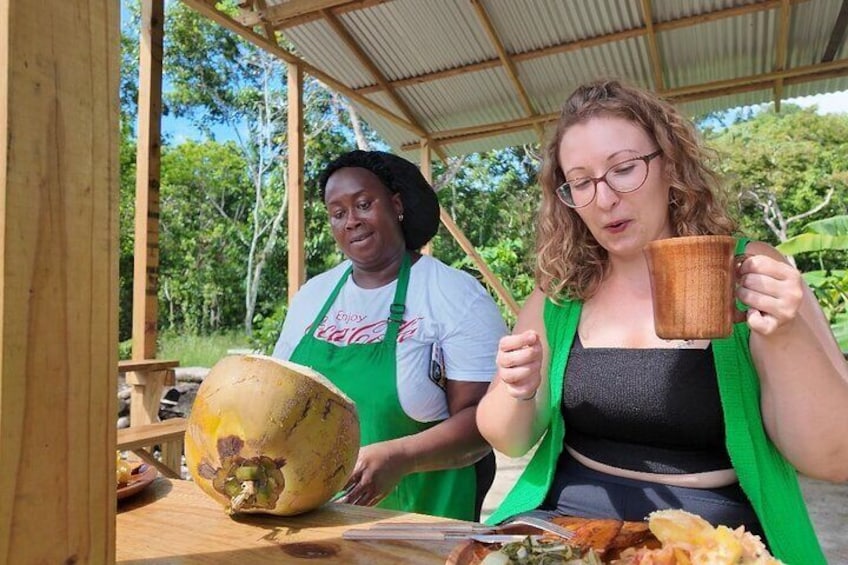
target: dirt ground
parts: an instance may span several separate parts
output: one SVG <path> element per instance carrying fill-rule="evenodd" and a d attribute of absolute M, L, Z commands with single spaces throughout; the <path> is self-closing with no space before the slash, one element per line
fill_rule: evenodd
<path fill-rule="evenodd" d="M 848 565 L 848 484 L 837 485 L 801 477 L 801 483 L 803 492 L 819 539 L 830 565 Z M 515 482 L 529 459 L 529 455 L 519 459 L 511 459 L 497 453 L 498 469 L 494 483 L 484 502 L 482 513 L 484 519 L 491 514 Z"/>

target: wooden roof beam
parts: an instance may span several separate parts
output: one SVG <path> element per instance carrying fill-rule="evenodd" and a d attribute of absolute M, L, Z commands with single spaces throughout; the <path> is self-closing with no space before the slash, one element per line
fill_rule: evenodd
<path fill-rule="evenodd" d="M 720 96 L 746 90 L 736 90 L 737 88 L 748 85 L 758 85 L 760 89 L 779 78 L 788 83 L 788 79 L 799 77 L 808 77 L 818 74 L 833 71 L 838 72 L 840 76 L 848 75 L 848 59 L 841 59 L 828 63 L 820 63 L 798 67 L 791 69 L 723 80 L 672 89 L 666 92 L 666 96 L 678 101 L 685 98 L 689 100 Z M 694 94 L 708 94 L 699 98 L 686 98 Z"/>
<path fill-rule="evenodd" d="M 431 133 L 433 139 L 440 143 L 462 141 L 503 134 L 533 127 L 537 124 L 544 124 L 558 117 L 560 112 L 558 111 L 542 115 L 538 115 L 495 123 L 477 125 Z M 406 151 L 415 149 L 418 144 L 414 142 L 402 145 L 401 149 Z"/>
<path fill-rule="evenodd" d="M 654 28 L 652 7 L 651 0 L 641 0 L 641 4 L 645 26 L 647 40 L 655 91 L 661 93 L 665 91 L 665 86 L 662 68 L 662 64 L 657 41 L 656 32 Z"/>
<path fill-rule="evenodd" d="M 251 27 L 264 24 L 270 25 L 275 22 L 307 16 L 313 16 L 315 20 L 321 18 L 321 11 L 353 3 L 356 0 L 299 0 L 286 2 L 269 7 L 265 6 L 256 6 L 252 11 L 244 11 L 238 19 L 242 24 Z M 239 7 L 244 8 L 244 3 Z"/>
<path fill-rule="evenodd" d="M 517 94 L 527 116 L 536 116 L 537 112 L 531 103 L 530 98 L 518 76 L 518 73 L 514 63 L 507 52 L 486 11 L 480 0 L 471 0 L 471 4 L 474 9 L 481 24 L 488 37 L 498 54 L 498 58 L 501 66 L 505 71 Z M 542 126 L 537 124 L 535 127 L 538 138 L 541 144 L 544 137 L 544 132 Z"/>
<path fill-rule="evenodd" d="M 277 18 L 270 20 L 273 27 L 278 30 L 293 27 L 314 21 L 322 18 L 320 11 L 315 11 L 296 16 L 281 19 Z M 364 9 L 390 2 L 392 0 L 353 0 L 328 9 L 332 13 L 337 16 L 342 14 Z"/>
<path fill-rule="evenodd" d="M 355 0 L 298 0 L 279 3 L 273 6 L 266 11 L 266 19 L 269 21 L 276 21 L 289 19 L 306 15 L 317 12 L 321 13 L 328 9 L 353 3 Z"/>
<path fill-rule="evenodd" d="M 777 35 L 774 71 L 781 71 L 786 68 L 787 51 L 791 13 L 791 6 L 789 0 L 782 0 Z M 780 112 L 780 106 L 783 95 L 783 79 L 782 77 L 775 80 L 774 87 L 774 103 L 776 112 Z"/>
<path fill-rule="evenodd" d="M 365 52 L 343 24 L 328 10 L 321 11 L 322 16 L 363 67 L 367 69 L 408 121 L 417 125 L 417 121 L 412 111 L 402 99 L 397 94 L 386 79 L 382 72 Z"/>
<path fill-rule="evenodd" d="M 234 32 L 246 40 L 288 63 L 299 65 L 303 71 L 311 75 L 325 84 L 330 88 L 344 95 L 368 108 L 392 122 L 420 137 L 429 136 L 421 127 L 411 123 L 362 95 L 326 73 L 308 63 L 270 40 L 238 22 L 227 14 L 220 11 L 210 2 L 215 0 L 181 0 L 187 5 L 205 17 Z"/>
<path fill-rule="evenodd" d="M 846 29 L 848 29 L 848 0 L 843 0 L 841 7 L 824 53 L 821 62 L 825 63 L 833 60 L 840 46 L 844 43 L 846 35 Z"/>
<path fill-rule="evenodd" d="M 713 90 L 696 91 L 674 95 L 674 102 L 682 103 L 751 91 L 761 90 L 768 87 L 768 83 L 775 80 L 774 73 L 767 73 L 762 79 L 751 82 L 743 82 L 718 88 L 718 83 Z M 790 71 L 783 72 L 783 85 L 788 86 L 815 81 L 848 76 L 848 59 L 833 61 L 833 66 L 827 67 L 823 64 L 812 65 L 803 69 L 817 67 L 804 74 L 795 74 Z"/>
<path fill-rule="evenodd" d="M 351 51 L 360 63 L 371 73 L 374 78 L 409 122 L 417 127 L 422 131 L 426 132 L 405 102 L 389 84 L 382 72 L 365 52 L 359 44 L 348 31 L 346 27 L 328 10 L 322 10 L 321 14 L 333 30 Z M 447 157 L 435 146 L 434 149 L 442 159 Z M 420 137 L 427 141 L 431 141 L 428 133 Z"/>
<path fill-rule="evenodd" d="M 798 84 L 815 80 L 848 76 L 848 59 L 842 59 L 828 63 L 819 63 L 792 69 L 711 82 L 666 90 L 663 97 L 681 103 L 756 90 L 762 90 L 779 78 L 787 85 Z M 557 120 L 560 112 L 551 113 L 501 122 L 433 132 L 432 136 L 439 144 L 444 145 L 513 132 L 532 127 L 537 123 L 544 124 Z M 401 145 L 401 149 L 405 151 L 417 149 L 418 142 Z"/>
<path fill-rule="evenodd" d="M 277 44 L 276 32 L 272 26 L 268 22 L 264 21 L 262 23 L 262 27 L 264 31 L 267 38 L 274 43 Z M 265 0 L 254 0 L 254 7 L 260 12 L 265 10 L 267 6 Z"/>
<path fill-rule="evenodd" d="M 655 33 L 689 27 L 709 22 L 778 8 L 783 0 L 766 0 L 763 1 L 693 16 L 689 16 L 670 21 L 653 23 L 653 29 Z M 559 53 L 563 53 L 643 36 L 648 33 L 647 27 L 639 27 L 566 43 L 513 55 L 509 58 L 515 63 Z M 500 59 L 492 59 L 476 63 L 392 81 L 391 86 L 396 89 L 403 87 L 446 78 L 457 75 L 484 70 L 500 66 Z M 379 91 L 381 87 L 377 84 L 356 89 L 359 94 L 367 94 Z M 811 0 L 789 0 L 792 5 L 808 2 Z"/>
<path fill-rule="evenodd" d="M 236 6 L 238 11 L 234 18 L 237 21 L 242 25 L 253 28 L 253 27 L 260 26 L 265 22 L 262 18 L 261 10 L 256 5 L 256 0 L 242 0 Z"/>
<path fill-rule="evenodd" d="M 517 120 L 515 123 L 511 122 L 504 122 L 497 124 L 497 129 L 487 129 L 447 138 L 441 138 L 435 142 L 443 146 L 501 135 L 509 134 L 539 126 L 544 127 L 556 121 L 560 114 L 558 112 L 542 115 L 538 115 L 524 119 L 524 121 Z M 401 145 L 401 150 L 406 151 L 415 149 L 417 145 L 415 142 Z"/>

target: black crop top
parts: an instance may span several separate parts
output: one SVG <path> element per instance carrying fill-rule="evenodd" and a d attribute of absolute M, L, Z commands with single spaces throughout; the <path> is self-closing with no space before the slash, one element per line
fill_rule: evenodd
<path fill-rule="evenodd" d="M 653 473 L 692 473 L 732 468 L 725 445 L 724 424 L 712 349 L 647 349 L 584 348 L 576 335 L 566 370 L 562 407 L 566 429 L 565 443 L 593 460 L 620 468 Z"/>

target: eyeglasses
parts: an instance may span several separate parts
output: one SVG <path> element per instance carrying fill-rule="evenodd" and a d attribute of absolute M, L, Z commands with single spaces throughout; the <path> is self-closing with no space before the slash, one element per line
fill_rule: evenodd
<path fill-rule="evenodd" d="M 556 189 L 557 196 L 567 206 L 574 208 L 581 208 L 587 206 L 594 200 L 597 190 L 597 184 L 603 181 L 613 190 L 619 193 L 627 193 L 635 191 L 643 186 L 648 176 L 650 162 L 662 153 L 661 149 L 652 153 L 623 161 L 611 166 L 601 177 L 583 177 L 568 179 Z"/>

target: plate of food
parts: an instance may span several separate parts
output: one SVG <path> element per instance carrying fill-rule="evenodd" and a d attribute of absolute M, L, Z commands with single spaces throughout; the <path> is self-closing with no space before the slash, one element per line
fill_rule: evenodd
<path fill-rule="evenodd" d="M 156 468 L 145 463 L 137 464 L 136 465 L 121 459 L 119 454 L 117 461 L 117 498 L 119 501 L 136 494 L 151 484 L 158 474 Z"/>
<path fill-rule="evenodd" d="M 573 535 L 567 540 L 552 534 L 545 533 L 540 536 L 529 536 L 524 540 L 501 544 L 489 544 L 469 540 L 458 545 L 448 558 L 447 565 L 534 565 L 538 564 L 603 565 L 619 558 L 624 550 L 632 548 L 655 548 L 661 545 L 650 531 L 647 522 L 628 522 L 610 519 L 592 519 L 572 517 L 554 517 L 551 522 L 570 531 Z M 499 529 L 505 533 L 523 533 L 506 525 Z"/>
<path fill-rule="evenodd" d="M 700 516 L 680 510 L 669 510 L 654 511 L 648 518 L 649 528 L 662 545 L 658 548 L 629 549 L 621 553 L 621 560 L 613 561 L 614 565 L 630 565 L 653 564 L 674 565 L 733 563 L 735 565 L 779 565 L 783 563 L 772 556 L 765 546 L 760 537 L 748 532 L 742 527 L 732 528 L 722 525 L 714 527 Z"/>
<path fill-rule="evenodd" d="M 616 520 L 555 517 L 551 521 L 575 533 L 569 540 L 546 534 L 504 544 L 489 544 L 468 540 L 457 546 L 448 558 L 447 565 L 641 565 L 645 564 L 688 565 L 695 563 L 731 563 L 743 565 L 778 565 L 782 563 L 771 556 L 759 538 L 740 528 L 732 529 L 725 526 L 714 527 L 699 516 L 680 510 L 661 510 L 651 514 L 645 522 L 624 522 Z"/>

